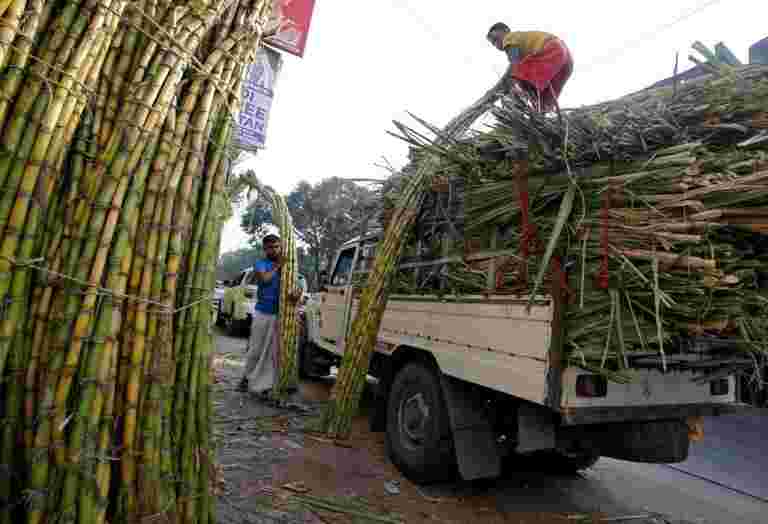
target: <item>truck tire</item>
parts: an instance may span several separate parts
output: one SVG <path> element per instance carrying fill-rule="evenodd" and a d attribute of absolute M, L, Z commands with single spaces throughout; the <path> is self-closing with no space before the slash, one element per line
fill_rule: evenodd
<path fill-rule="evenodd" d="M 387 410 L 386 443 L 389 456 L 392 461 L 407 478 L 418 483 L 427 483 L 453 479 L 456 472 L 456 462 L 448 414 L 437 374 L 425 365 L 417 362 L 413 362 L 404 366 L 395 376 L 387 401 Z"/>
<path fill-rule="evenodd" d="M 214 311 L 214 323 L 216 326 L 223 327 L 225 324 L 225 316 L 223 315 L 222 308 L 223 307 L 221 303 L 216 303 Z"/>
<path fill-rule="evenodd" d="M 311 343 L 305 335 L 305 333 L 302 329 L 298 342 L 298 372 L 300 380 L 306 380 L 313 377 L 313 369 L 311 361 L 314 352 Z"/>

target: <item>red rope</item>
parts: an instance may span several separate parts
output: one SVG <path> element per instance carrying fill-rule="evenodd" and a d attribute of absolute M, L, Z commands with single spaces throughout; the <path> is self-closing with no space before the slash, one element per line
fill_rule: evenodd
<path fill-rule="evenodd" d="M 598 286 L 603 289 L 609 288 L 609 229 L 608 231 L 610 216 L 611 198 L 613 189 L 610 187 L 603 193 L 603 203 L 601 211 L 601 242 L 602 254 L 601 267 L 598 276 Z"/>
<path fill-rule="evenodd" d="M 523 165 L 521 169 L 518 165 L 517 176 L 517 180 L 521 213 L 521 227 L 520 250 L 522 260 L 521 267 L 521 279 L 523 284 L 527 284 L 528 274 L 528 267 L 527 263 L 531 250 L 531 245 L 535 241 L 537 234 L 535 226 L 530 223 L 530 204 L 528 188 L 527 165 Z"/>
<path fill-rule="evenodd" d="M 567 275 L 563 267 L 561 259 L 557 256 L 553 256 L 551 260 L 553 289 L 555 281 L 559 281 L 560 289 L 566 298 L 570 297 L 573 293 L 571 289 L 569 288 L 567 280 Z"/>

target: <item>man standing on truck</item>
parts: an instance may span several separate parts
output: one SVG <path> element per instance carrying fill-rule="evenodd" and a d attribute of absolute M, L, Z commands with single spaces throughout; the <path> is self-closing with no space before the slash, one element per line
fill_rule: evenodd
<path fill-rule="evenodd" d="M 265 397 L 277 382 L 279 367 L 279 358 L 280 338 L 278 317 L 281 281 L 281 270 L 284 263 L 280 238 L 276 235 L 270 234 L 263 237 L 262 244 L 267 258 L 258 261 L 254 266 L 254 270 L 258 284 L 257 301 L 251 326 L 244 374 L 238 386 L 238 391 L 247 392 L 250 385 L 260 396 Z M 299 301 L 302 293 L 300 288 L 291 295 L 291 300 Z M 249 376 L 253 383 L 249 384 Z"/>
<path fill-rule="evenodd" d="M 511 81 L 516 83 L 532 100 L 536 110 L 543 112 L 555 110 L 559 113 L 558 99 L 564 86 L 572 73 L 573 65 L 572 57 L 564 42 L 552 34 L 540 31 L 511 31 L 506 24 L 500 22 L 493 25 L 488 32 L 487 39 L 495 47 L 506 54 L 510 63 Z"/>

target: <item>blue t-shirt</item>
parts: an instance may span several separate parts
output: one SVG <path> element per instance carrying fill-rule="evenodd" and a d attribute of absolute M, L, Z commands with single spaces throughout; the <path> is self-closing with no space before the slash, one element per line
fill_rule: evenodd
<path fill-rule="evenodd" d="M 256 310 L 265 314 L 274 315 L 278 314 L 279 307 L 280 287 L 280 279 L 281 275 L 279 271 L 268 283 L 259 282 L 258 286 Z M 269 259 L 264 259 L 257 262 L 254 267 L 255 272 L 268 272 L 273 270 L 274 265 Z"/>

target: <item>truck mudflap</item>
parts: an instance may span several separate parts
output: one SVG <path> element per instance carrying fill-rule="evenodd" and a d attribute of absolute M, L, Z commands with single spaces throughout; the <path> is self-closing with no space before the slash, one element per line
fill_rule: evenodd
<path fill-rule="evenodd" d="M 677 419 L 685 419 L 689 417 L 698 417 L 717 416 L 730 413 L 738 413 L 750 408 L 746 404 L 735 402 L 731 403 L 704 403 L 643 406 L 620 406 L 564 407 L 560 409 L 561 419 L 561 425 L 570 426 L 632 421 L 645 421 Z"/>
<path fill-rule="evenodd" d="M 459 472 L 464 480 L 472 480 L 498 477 L 501 472 L 501 461 L 496 441 L 496 436 L 485 413 L 483 395 L 477 394 L 476 387 L 472 384 L 441 374 L 441 383 L 448 412 L 454 441 L 454 446 Z"/>
<path fill-rule="evenodd" d="M 558 438 L 560 442 L 577 441 L 580 447 L 596 451 L 602 456 L 635 462 L 656 463 L 678 463 L 687 459 L 690 445 L 689 426 L 684 419 L 620 422 L 596 425 L 561 428 Z M 567 448 L 567 444 L 562 445 Z"/>

